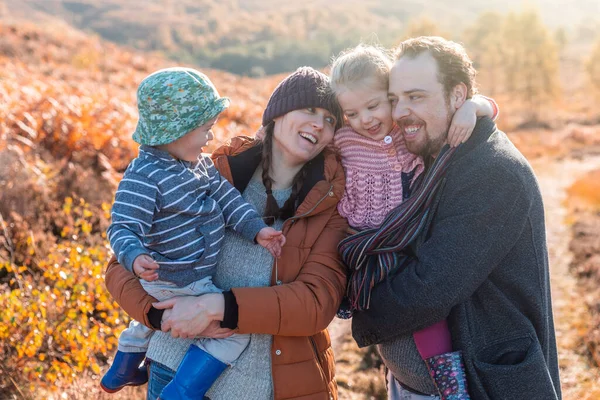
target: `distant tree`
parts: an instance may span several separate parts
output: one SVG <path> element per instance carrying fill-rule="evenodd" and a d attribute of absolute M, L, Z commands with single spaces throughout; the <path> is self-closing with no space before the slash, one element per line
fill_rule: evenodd
<path fill-rule="evenodd" d="M 581 21 L 577 26 L 575 30 L 572 38 L 573 42 L 581 43 L 585 43 L 589 44 L 591 42 L 600 35 L 600 18 L 596 15 L 591 15 Z"/>
<path fill-rule="evenodd" d="M 250 69 L 249 76 L 252 77 L 256 77 L 260 78 L 265 76 L 266 74 L 264 68 L 260 66 L 254 66 Z"/>
<path fill-rule="evenodd" d="M 210 66 L 212 68 L 224 70 L 240 75 L 249 75 L 252 67 L 258 65 L 261 61 L 257 55 L 248 53 L 240 49 L 235 49 L 227 50 L 211 61 Z"/>
<path fill-rule="evenodd" d="M 559 91 L 558 76 L 558 51 L 549 31 L 542 22 L 537 12 L 533 11 L 525 11 L 519 14 L 511 13 L 506 17 L 502 36 L 505 41 L 503 56 L 503 67 L 506 87 L 513 96 L 524 101 L 530 111 L 532 120 L 537 120 L 542 106 L 556 97 Z"/>
<path fill-rule="evenodd" d="M 564 27 L 560 27 L 554 31 L 554 40 L 556 44 L 559 55 L 561 56 L 569 41 L 567 33 Z"/>
<path fill-rule="evenodd" d="M 210 18 L 207 23 L 208 30 L 212 32 L 217 31 L 219 26 L 219 22 L 218 19 L 214 18 Z"/>
<path fill-rule="evenodd" d="M 167 51 L 171 51 L 175 49 L 175 44 L 173 39 L 173 33 L 170 27 L 166 21 L 158 25 L 157 30 L 156 36 L 153 36 L 151 40 L 155 40 L 156 44 L 153 46 L 157 49 L 163 49 Z"/>
<path fill-rule="evenodd" d="M 479 73 L 479 83 L 485 85 L 483 89 L 487 95 L 495 96 L 501 83 L 504 59 L 504 48 L 505 42 L 503 36 L 504 18 L 501 14 L 494 12 L 487 12 L 480 15 L 472 25 L 466 29 L 463 35 L 466 47 Z"/>
<path fill-rule="evenodd" d="M 587 62 L 586 68 L 590 82 L 593 87 L 596 91 L 600 93 L 600 38 L 598 38 L 595 45 L 590 57 Z"/>
<path fill-rule="evenodd" d="M 424 16 L 417 19 L 410 21 L 405 34 L 405 38 L 409 38 L 423 36 L 437 36 L 448 37 L 448 34 L 439 28 L 435 22 L 431 19 Z"/>

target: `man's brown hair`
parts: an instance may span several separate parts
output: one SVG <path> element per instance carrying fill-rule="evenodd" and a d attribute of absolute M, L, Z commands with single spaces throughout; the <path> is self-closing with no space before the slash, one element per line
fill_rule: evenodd
<path fill-rule="evenodd" d="M 455 85 L 462 83 L 466 84 L 467 89 L 467 98 L 471 98 L 477 91 L 475 78 L 476 74 L 473 64 L 462 45 L 437 36 L 423 36 L 403 41 L 396 49 L 394 53 L 396 61 L 404 57 L 414 58 L 427 51 L 437 62 L 439 74 L 438 79 L 443 86 L 447 99 Z"/>

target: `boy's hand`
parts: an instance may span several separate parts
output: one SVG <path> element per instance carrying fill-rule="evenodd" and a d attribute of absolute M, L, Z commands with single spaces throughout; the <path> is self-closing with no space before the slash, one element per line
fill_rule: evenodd
<path fill-rule="evenodd" d="M 285 237 L 281 231 L 278 231 L 271 227 L 266 227 L 261 229 L 257 235 L 256 238 L 257 243 L 268 250 L 275 258 L 279 258 L 281 254 L 281 250 L 284 245 L 286 241 Z"/>
<path fill-rule="evenodd" d="M 455 147 L 467 141 L 471 135 L 475 126 L 477 119 L 477 105 L 472 100 L 468 99 L 463 104 L 455 113 L 452 119 L 451 125 L 448 132 L 448 143 L 451 147 Z"/>
<path fill-rule="evenodd" d="M 133 269 L 134 273 L 139 279 L 143 279 L 147 281 L 153 281 L 158 279 L 158 272 L 155 270 L 159 269 L 159 265 L 148 255 L 143 254 L 135 258 L 133 265 Z"/>

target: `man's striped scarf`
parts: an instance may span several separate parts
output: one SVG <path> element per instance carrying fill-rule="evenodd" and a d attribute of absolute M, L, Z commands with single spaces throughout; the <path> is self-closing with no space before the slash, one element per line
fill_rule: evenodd
<path fill-rule="evenodd" d="M 440 153 L 431 167 L 420 178 L 415 184 L 416 190 L 408 199 L 390 212 L 379 228 L 368 229 L 348 237 L 340 242 L 338 249 L 345 264 L 350 268 L 351 274 L 347 290 L 347 294 L 352 310 L 364 310 L 369 308 L 371 292 L 374 286 L 385 279 L 394 269 L 403 268 L 416 261 L 413 257 L 407 255 L 402 251 L 419 235 L 428 216 L 432 202 L 448 167 L 455 149 L 445 146 Z"/>

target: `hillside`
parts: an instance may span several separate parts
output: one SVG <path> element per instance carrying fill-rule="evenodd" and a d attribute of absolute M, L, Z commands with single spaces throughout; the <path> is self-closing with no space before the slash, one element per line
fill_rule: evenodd
<path fill-rule="evenodd" d="M 506 12 L 524 8 L 521 0 L 490 0 L 485 2 L 465 0 L 450 3 L 440 0 L 427 1 L 361 0 L 315 0 L 304 2 L 280 2 L 273 0 L 179 0 L 120 1 L 116 0 L 5 0 L 1 15 L 7 21 L 22 18 L 35 21 L 62 20 L 80 29 L 95 33 L 110 41 L 147 51 L 159 51 L 171 58 L 245 75 L 259 76 L 290 71 L 301 65 L 325 66 L 332 55 L 362 39 L 369 40 L 376 38 L 386 46 L 391 46 L 398 42 L 407 30 L 411 21 L 425 16 L 452 38 L 463 41 L 463 30 L 484 11 Z M 588 44 L 600 34 L 600 7 L 596 0 L 580 0 L 574 8 L 569 0 L 531 0 L 527 5 L 539 8 L 543 20 L 552 30 L 563 28 L 570 43 Z"/>

